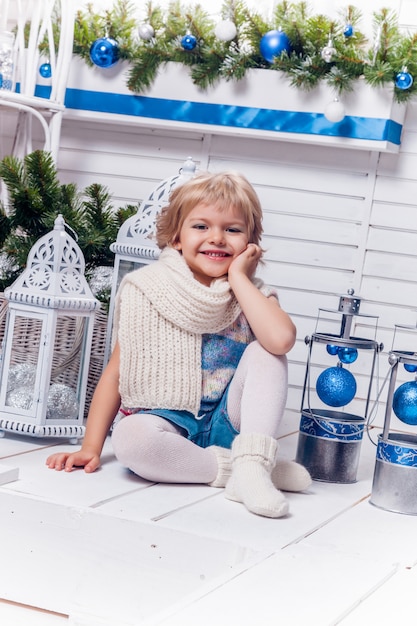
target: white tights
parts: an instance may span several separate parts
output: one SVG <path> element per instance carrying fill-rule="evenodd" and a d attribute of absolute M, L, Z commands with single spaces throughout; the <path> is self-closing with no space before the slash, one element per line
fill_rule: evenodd
<path fill-rule="evenodd" d="M 211 447 L 203 448 L 188 440 L 181 429 L 161 417 L 151 414 L 137 416 L 133 414 L 120 420 L 113 430 L 112 441 L 115 454 L 120 462 L 141 477 L 154 482 L 179 483 L 210 483 L 215 480 L 218 468 L 216 456 Z M 246 348 L 230 385 L 227 406 L 229 418 L 235 429 L 243 433 L 258 433 L 273 437 L 277 436 L 287 397 L 287 360 L 285 356 L 275 356 L 266 351 L 256 340 Z"/>

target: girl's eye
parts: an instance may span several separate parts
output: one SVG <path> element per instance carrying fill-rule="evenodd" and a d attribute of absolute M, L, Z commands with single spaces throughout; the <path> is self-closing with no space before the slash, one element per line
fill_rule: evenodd
<path fill-rule="evenodd" d="M 202 230 L 206 229 L 206 225 L 202 224 L 197 224 L 193 225 L 194 230 L 195 229 Z"/>
<path fill-rule="evenodd" d="M 240 228 L 236 227 L 231 227 L 227 228 L 227 231 L 233 233 L 240 233 L 243 231 Z"/>

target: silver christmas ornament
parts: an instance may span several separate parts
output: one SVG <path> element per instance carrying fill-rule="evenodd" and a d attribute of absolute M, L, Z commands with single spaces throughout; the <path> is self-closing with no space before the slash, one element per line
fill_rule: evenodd
<path fill-rule="evenodd" d="M 33 389 L 35 383 L 36 373 L 36 368 L 33 364 L 27 363 L 20 363 L 11 367 L 8 373 L 7 380 L 7 391 L 9 392 L 15 389 L 20 388 L 27 387 Z"/>
<path fill-rule="evenodd" d="M 138 28 L 138 33 L 140 38 L 146 41 L 150 40 L 154 37 L 155 33 L 154 28 L 148 23 L 143 23 L 145 24 L 141 24 Z"/>
<path fill-rule="evenodd" d="M 92 272 L 89 281 L 89 285 L 92 292 L 94 296 L 96 296 L 104 291 L 111 290 L 113 278 L 113 267 L 103 266 L 97 266 Z"/>
<path fill-rule="evenodd" d="M 6 405 L 12 407 L 25 410 L 29 410 L 31 408 L 33 401 L 33 387 L 23 386 L 12 390 L 7 394 L 6 399 Z"/>
<path fill-rule="evenodd" d="M 53 383 L 50 388 L 48 393 L 46 419 L 75 419 L 78 414 L 78 405 L 75 391 L 72 388 L 65 384 Z"/>
<path fill-rule="evenodd" d="M 322 49 L 321 54 L 321 58 L 327 63 L 329 63 L 333 61 L 335 56 L 337 52 L 335 48 L 334 47 L 332 39 L 329 36 L 328 44 Z"/>

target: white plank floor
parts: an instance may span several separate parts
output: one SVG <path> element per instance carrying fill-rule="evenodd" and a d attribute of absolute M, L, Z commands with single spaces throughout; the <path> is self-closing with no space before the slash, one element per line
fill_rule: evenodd
<path fill-rule="evenodd" d="M 417 517 L 386 512 L 369 504 L 376 449 L 366 436 L 363 441 L 357 483 L 337 484 L 315 481 L 305 494 L 289 494 L 291 512 L 287 518 L 275 520 L 258 517 L 247 512 L 242 505 L 226 500 L 222 491 L 206 486 L 153 484 L 138 478 L 123 469 L 113 457 L 110 439 L 106 443 L 102 468 L 91 476 L 80 470 L 68 474 L 51 471 L 44 464 L 50 451 L 68 448 L 66 441 L 50 441 L 7 434 L 0 442 L 0 467 L 19 468 L 19 478 L 0 487 L 1 553 L 0 582 L 0 623 L 4 626 L 143 626 L 223 626 L 258 625 L 311 626 L 389 624 L 400 615 L 407 624 L 415 623 L 415 590 L 417 583 Z M 295 456 L 298 420 L 287 415 L 280 444 L 281 453 L 289 459 Z"/>

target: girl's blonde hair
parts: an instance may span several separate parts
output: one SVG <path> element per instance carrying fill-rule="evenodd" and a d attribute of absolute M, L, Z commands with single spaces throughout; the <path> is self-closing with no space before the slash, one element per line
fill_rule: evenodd
<path fill-rule="evenodd" d="M 241 211 L 247 224 L 249 243 L 259 244 L 262 233 L 262 210 L 259 199 L 253 187 L 243 175 L 233 172 L 223 172 L 221 173 L 205 173 L 199 174 L 179 187 L 175 188 L 170 197 L 169 204 L 162 209 L 156 220 L 156 238 L 158 246 L 162 249 L 177 242 L 184 221 L 190 212 L 199 204 L 211 205 L 221 211 L 231 207 Z"/>

